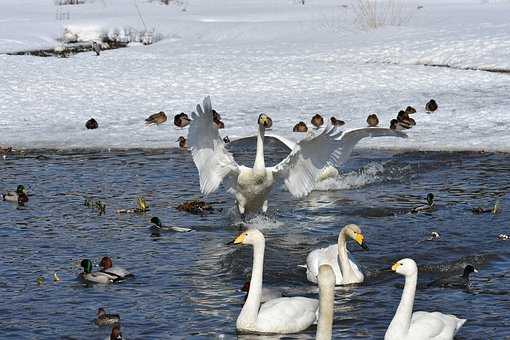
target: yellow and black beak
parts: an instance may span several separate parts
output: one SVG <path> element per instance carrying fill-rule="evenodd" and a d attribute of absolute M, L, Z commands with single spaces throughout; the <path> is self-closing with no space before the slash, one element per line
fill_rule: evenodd
<path fill-rule="evenodd" d="M 364 237 L 361 233 L 357 233 L 355 236 L 354 240 L 360 245 L 363 249 L 368 251 L 369 249 L 364 239 Z"/>
<path fill-rule="evenodd" d="M 392 271 L 396 272 L 397 270 L 401 265 L 401 264 L 397 262 L 393 264 L 391 268 L 391 272 Z"/>
<path fill-rule="evenodd" d="M 246 233 L 242 233 L 233 240 L 227 243 L 227 245 L 236 244 L 243 244 L 246 238 Z"/>
<path fill-rule="evenodd" d="M 264 127 L 265 128 L 271 128 L 272 124 L 272 119 L 268 116 L 264 114 L 260 114 L 258 119 L 258 123 Z"/>

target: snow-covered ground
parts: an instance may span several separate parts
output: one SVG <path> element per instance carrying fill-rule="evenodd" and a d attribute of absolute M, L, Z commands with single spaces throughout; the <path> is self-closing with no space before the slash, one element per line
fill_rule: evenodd
<path fill-rule="evenodd" d="M 146 26 L 166 38 L 150 46 L 133 45 L 124 49 L 105 51 L 97 58 L 94 53 L 83 53 L 64 59 L 0 54 L 0 145 L 12 145 L 18 148 L 99 148 L 162 147 L 175 146 L 177 137 L 188 133 L 171 125 L 173 115 L 182 111 L 189 112 L 207 95 L 211 95 L 213 105 L 223 117 L 226 127 L 222 134 L 232 137 L 254 133 L 258 114 L 265 112 L 273 118 L 273 132 L 296 139 L 302 137 L 291 132 L 294 124 L 317 113 L 346 120 L 346 128 L 364 127 L 367 114 L 376 113 L 385 127 L 399 110 L 411 104 L 416 107 L 417 126 L 410 131 L 408 140 L 380 139 L 363 142 L 361 146 L 398 149 L 510 151 L 510 73 L 493 73 L 480 70 L 510 70 L 510 1 L 407 1 L 402 15 L 403 25 L 382 27 L 375 30 L 363 30 L 353 22 L 355 17 L 351 1 L 325 0 L 307 0 L 304 6 L 293 0 L 189 0 L 179 5 L 165 5 L 139 0 L 137 4 Z M 65 26 L 85 39 L 93 39 L 101 34 L 129 28 L 144 29 L 133 1 L 113 0 L 95 0 L 79 6 L 55 6 L 53 1 L 31 0 L 1 0 L 0 5 L 0 53 L 56 46 Z M 168 123 L 155 127 L 144 127 L 144 117 L 162 110 L 170 117 Z M 431 98 L 437 99 L 440 109 L 432 114 L 424 113 L 424 105 Z M 93 116 L 101 127 L 96 130 L 85 130 L 84 123 Z M 423 65 L 441 65 L 450 67 L 432 67 Z"/>

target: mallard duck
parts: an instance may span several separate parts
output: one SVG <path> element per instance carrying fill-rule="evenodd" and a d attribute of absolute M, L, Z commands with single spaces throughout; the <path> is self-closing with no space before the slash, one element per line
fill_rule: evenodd
<path fill-rule="evenodd" d="M 174 125 L 178 127 L 183 128 L 190 124 L 191 120 L 189 119 L 188 115 L 183 112 L 181 112 L 181 113 L 174 116 Z"/>
<path fill-rule="evenodd" d="M 397 120 L 403 124 L 404 124 L 407 126 L 409 126 L 409 128 L 415 125 L 416 125 L 416 123 L 414 119 L 409 117 L 409 115 L 406 111 L 402 111 L 401 109 L 397 115 Z"/>
<path fill-rule="evenodd" d="M 98 308 L 96 315 L 95 324 L 99 326 L 110 326 L 121 323 L 120 322 L 120 316 L 117 314 L 106 314 L 106 313 L 105 309 L 101 307 L 102 308 Z"/>
<path fill-rule="evenodd" d="M 163 123 L 167 121 L 167 117 L 165 113 L 162 111 L 159 112 L 151 115 L 146 119 L 145 120 L 145 124 L 148 125 L 152 125 L 154 124 L 158 125 Z"/>
<path fill-rule="evenodd" d="M 299 132 L 301 133 L 309 131 L 306 125 L 303 121 L 298 122 L 293 128 L 293 132 Z"/>
<path fill-rule="evenodd" d="M 412 127 L 411 125 L 403 122 L 401 122 L 396 119 L 392 119 L 390 122 L 390 129 L 398 131 L 409 129 Z"/>
<path fill-rule="evenodd" d="M 324 124 L 324 120 L 322 116 L 318 114 L 316 114 L 312 117 L 311 122 L 311 124 L 317 128 L 319 128 Z"/>
<path fill-rule="evenodd" d="M 161 221 L 158 217 L 152 217 L 150 221 L 153 225 L 151 227 L 154 231 L 159 232 L 165 231 L 184 232 L 190 232 L 193 230 L 189 228 L 180 227 L 168 226 L 164 226 Z"/>
<path fill-rule="evenodd" d="M 87 129 L 97 129 L 98 127 L 98 122 L 93 118 L 92 118 L 88 120 L 85 125 Z"/>
<path fill-rule="evenodd" d="M 106 256 L 101 259 L 99 266 L 101 267 L 100 272 L 101 272 L 118 277 L 119 279 L 123 279 L 134 275 L 130 273 L 130 272 L 123 268 L 118 266 L 113 266 L 113 263 L 111 258 L 107 256 Z"/>
<path fill-rule="evenodd" d="M 436 111 L 438 108 L 438 106 L 435 100 L 433 99 L 431 99 L 425 106 L 425 110 L 430 113 Z"/>
<path fill-rule="evenodd" d="M 119 276 L 109 274 L 102 272 L 92 272 L 92 268 L 93 266 L 92 261 L 88 259 L 85 259 L 81 261 L 80 265 L 84 270 L 79 277 L 84 280 L 88 282 L 97 283 L 108 284 L 116 282 L 119 280 Z"/>
<path fill-rule="evenodd" d="M 330 120 L 332 125 L 336 127 L 339 127 L 345 125 L 345 122 L 342 120 L 338 120 L 337 118 L 333 117 L 331 117 Z"/>
<path fill-rule="evenodd" d="M 215 110 L 214 109 L 212 110 L 213 116 L 213 122 L 218 129 L 223 129 L 225 126 L 223 122 L 221 121 L 221 117 L 219 113 Z"/>
<path fill-rule="evenodd" d="M 188 149 L 187 139 L 185 137 L 181 136 L 176 140 L 179 142 L 179 147 L 181 150 L 185 150 Z"/>
<path fill-rule="evenodd" d="M 367 118 L 367 120 L 366 120 L 369 127 L 375 127 L 379 124 L 379 120 L 376 114 L 370 114 Z"/>
<path fill-rule="evenodd" d="M 405 112 L 409 114 L 413 114 L 416 113 L 416 109 L 414 107 L 410 106 L 408 106 L 405 110 Z"/>
<path fill-rule="evenodd" d="M 9 191 L 4 194 L 2 194 L 2 200 L 10 202 L 18 203 L 20 205 L 24 205 L 24 203 L 28 202 L 28 200 L 27 191 L 23 185 L 18 185 L 16 190 L 15 192 Z"/>
<path fill-rule="evenodd" d="M 429 212 L 435 209 L 434 195 L 432 193 L 428 193 L 426 199 L 428 204 L 416 207 L 411 210 L 412 213 L 425 212 Z"/>
<path fill-rule="evenodd" d="M 120 325 L 118 324 L 117 324 L 113 326 L 112 331 L 110 337 L 109 337 L 104 340 L 123 340 L 122 334 L 120 329 Z"/>
<path fill-rule="evenodd" d="M 461 276 L 451 276 L 443 277 L 437 280 L 433 281 L 428 284 L 428 287 L 433 287 L 454 288 L 469 288 L 469 275 L 474 272 L 474 273 L 478 273 L 478 271 L 475 267 L 471 265 L 466 265 Z"/>

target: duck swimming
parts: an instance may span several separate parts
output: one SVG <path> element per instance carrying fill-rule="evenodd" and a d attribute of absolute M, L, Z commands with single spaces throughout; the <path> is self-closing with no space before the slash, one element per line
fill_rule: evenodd
<path fill-rule="evenodd" d="M 92 268 L 93 266 L 92 261 L 88 259 L 83 259 L 80 264 L 82 268 L 83 266 L 84 271 L 78 276 L 85 281 L 93 283 L 97 283 L 108 284 L 116 282 L 120 279 L 117 275 L 114 275 L 99 271 L 100 272 L 92 272 Z"/>
<path fill-rule="evenodd" d="M 316 114 L 312 117 L 311 122 L 311 124 L 317 128 L 317 129 L 321 127 L 324 123 L 324 120 L 322 116 L 318 114 Z"/>
<path fill-rule="evenodd" d="M 28 200 L 27 191 L 23 185 L 18 185 L 16 190 L 15 192 L 9 191 L 4 194 L 2 194 L 2 200 L 10 202 L 17 203 L 20 205 L 24 205 Z"/>
<path fill-rule="evenodd" d="M 328 165 L 337 166 L 347 161 L 356 143 L 366 137 L 394 136 L 403 138 L 408 137 L 404 133 L 384 128 L 371 128 L 357 129 L 343 132 L 329 125 L 317 134 L 309 136 L 298 142 L 287 157 L 278 164 L 272 167 L 266 167 L 264 157 L 264 141 L 265 131 L 272 126 L 272 119 L 267 114 L 260 114 L 257 121 L 258 125 L 257 144 L 255 161 L 252 168 L 240 165 L 235 161 L 231 153 L 226 149 L 217 129 L 212 123 L 213 116 L 210 97 L 206 97 L 203 102 L 203 108 L 197 104 L 197 113 L 192 113 L 192 121 L 188 134 L 188 139 L 194 162 L 199 172 L 201 192 L 206 195 L 217 190 L 224 179 L 229 179 L 225 182 L 228 189 L 235 197 L 237 207 L 243 220 L 246 212 L 255 212 L 261 209 L 265 214 L 268 208 L 268 196 L 277 180 L 282 180 L 289 191 L 294 197 L 299 198 L 306 196 L 314 189 L 316 181 L 324 167 Z"/>
<path fill-rule="evenodd" d="M 466 265 L 461 276 L 454 276 L 444 277 L 434 281 L 428 284 L 428 287 L 433 287 L 454 288 L 459 288 L 464 289 L 469 287 L 469 275 L 474 272 L 474 273 L 478 273 L 478 271 L 475 267 L 471 265 Z"/>
<path fill-rule="evenodd" d="M 186 150 L 188 149 L 188 145 L 187 140 L 185 137 L 181 136 L 176 140 L 179 142 L 179 148 L 182 150 Z"/>
<path fill-rule="evenodd" d="M 364 237 L 359 226 L 352 224 L 348 224 L 340 231 L 337 244 L 332 245 L 325 248 L 317 249 L 309 253 L 306 260 L 307 278 L 310 282 L 317 283 L 320 264 L 327 264 L 331 266 L 335 275 L 337 285 L 343 285 L 363 282 L 364 276 L 355 263 L 349 257 L 346 245 L 348 237 L 354 240 L 365 250 L 368 250 Z"/>
<path fill-rule="evenodd" d="M 402 259 L 391 266 L 391 270 L 401 275 L 405 276 L 405 283 L 400 303 L 394 316 L 385 334 L 384 340 L 453 340 L 455 335 L 466 321 L 465 319 L 460 319 L 453 315 L 448 315 L 437 312 L 428 312 L 418 311 L 413 313 L 413 307 L 417 283 L 418 271 L 415 261 L 411 259 Z"/>
<path fill-rule="evenodd" d="M 429 212 L 434 210 L 435 208 L 434 196 L 432 193 L 428 193 L 426 199 L 428 204 L 416 207 L 411 210 L 411 213 L 425 212 Z"/>
<path fill-rule="evenodd" d="M 145 120 L 145 124 L 148 125 L 159 125 L 167 121 L 167 117 L 165 113 L 162 111 L 159 112 L 151 115 L 146 119 Z"/>
<path fill-rule="evenodd" d="M 180 227 L 168 226 L 164 226 L 159 218 L 160 217 L 152 217 L 150 221 L 153 225 L 152 224 L 151 229 L 156 232 L 172 231 L 175 232 L 190 232 L 193 230 L 189 228 Z"/>
<path fill-rule="evenodd" d="M 111 326 L 120 323 L 120 316 L 117 314 L 106 314 L 105 308 L 99 307 L 96 314 L 95 324 L 99 326 Z"/>
<path fill-rule="evenodd" d="M 298 122 L 293 128 L 293 132 L 299 132 L 301 133 L 309 131 L 306 125 L 303 121 Z"/>
<path fill-rule="evenodd" d="M 436 101 L 433 99 L 430 100 L 430 101 L 426 103 L 425 109 L 428 113 L 436 111 L 438 109 L 438 105 Z"/>
<path fill-rule="evenodd" d="M 345 125 L 345 122 L 342 120 L 340 120 L 334 117 L 331 117 L 330 119 L 332 126 L 337 127 L 339 127 Z"/>
<path fill-rule="evenodd" d="M 375 127 L 379 124 L 379 120 L 376 114 L 370 114 L 367 118 L 367 123 L 369 127 Z"/>
<path fill-rule="evenodd" d="M 111 258 L 107 256 L 104 256 L 99 263 L 99 267 L 101 267 L 100 273 L 101 272 L 110 275 L 115 276 L 120 279 L 125 279 L 126 277 L 133 276 L 133 274 L 132 274 L 125 269 L 121 267 L 117 266 L 113 266 L 113 262 Z"/>
<path fill-rule="evenodd" d="M 183 112 L 181 112 L 181 113 L 174 116 L 174 125 L 178 127 L 183 128 L 189 125 L 191 121 L 188 116 L 188 115 Z"/>

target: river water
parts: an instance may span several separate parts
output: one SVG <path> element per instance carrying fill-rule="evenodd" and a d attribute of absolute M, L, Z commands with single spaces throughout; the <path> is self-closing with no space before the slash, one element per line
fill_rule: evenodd
<path fill-rule="evenodd" d="M 233 199 L 223 188 L 206 198 L 218 210 L 205 216 L 192 215 L 175 209 L 183 201 L 200 197 L 197 173 L 189 153 L 174 149 L 161 150 L 81 151 L 74 152 L 33 150 L 0 161 L 0 191 L 14 190 L 19 183 L 29 187 L 30 200 L 24 208 L 0 201 L 0 339 L 102 339 L 109 335 L 110 329 L 97 327 L 93 322 L 98 306 L 121 315 L 123 335 L 128 339 L 165 339 L 173 336 L 191 338 L 236 337 L 235 321 L 244 301 L 244 293 L 239 290 L 251 272 L 252 248 L 225 245 L 243 229 L 231 210 Z M 510 179 L 510 158 L 509 154 L 417 152 L 362 150 L 354 153 L 338 178 L 321 183 L 320 188 L 305 199 L 295 200 L 280 186 L 271 194 L 269 215 L 250 218 L 248 225 L 260 229 L 266 237 L 264 286 L 285 289 L 286 294 L 317 297 L 315 286 L 306 281 L 305 271 L 297 265 L 304 264 L 307 252 L 336 242 L 341 226 L 354 222 L 362 228 L 370 250 L 363 251 L 351 241 L 348 246 L 366 278 L 364 284 L 336 289 L 333 338 L 356 339 L 382 339 L 400 300 L 403 277 L 385 270 L 395 261 L 409 256 L 420 265 L 419 283 L 426 283 L 443 275 L 457 275 L 467 263 L 473 264 L 481 272 L 473 274 L 470 290 L 440 288 L 418 289 L 414 310 L 439 311 L 468 319 L 456 339 L 503 339 L 510 336 L 510 242 L 496 239 L 499 233 L 510 234 Z M 111 256 L 115 264 L 125 267 L 135 274 L 134 278 L 112 285 L 88 285 L 77 280 L 80 259 L 89 258 L 96 263 L 105 255 Z M 149 219 L 157 215 L 166 224 L 194 228 L 191 233 L 151 233 Z M 136 196 L 144 196 L 152 208 L 146 215 L 116 214 L 117 209 L 134 207 Z M 429 213 L 410 214 L 410 209 L 424 203 L 428 192 L 435 193 L 437 209 Z M 267 162 L 272 163 L 284 157 L 286 151 L 273 141 L 266 148 Z M 234 148 L 236 157 L 246 164 L 251 162 L 253 145 L 242 144 Z M 471 208 L 479 206 L 490 208 L 498 198 L 503 209 L 499 214 L 473 214 Z M 102 215 L 84 205 L 86 196 L 106 202 L 106 213 Z M 316 330 L 312 329 L 285 338 L 313 338 Z M 425 241 L 433 230 L 441 235 L 439 240 Z M 51 279 L 55 271 L 61 280 L 56 283 Z M 44 284 L 35 283 L 39 275 L 45 279 Z"/>

